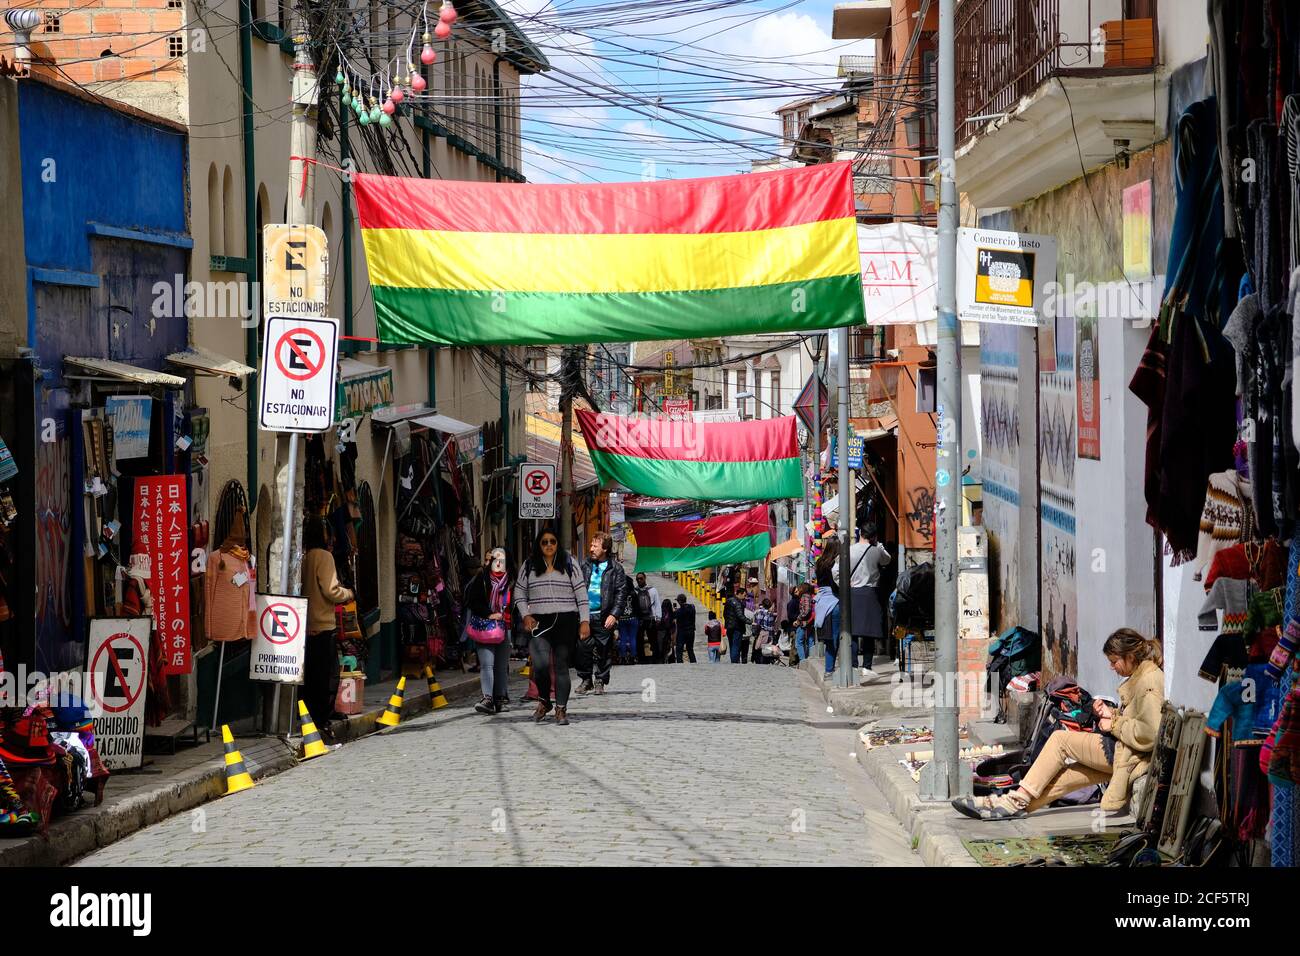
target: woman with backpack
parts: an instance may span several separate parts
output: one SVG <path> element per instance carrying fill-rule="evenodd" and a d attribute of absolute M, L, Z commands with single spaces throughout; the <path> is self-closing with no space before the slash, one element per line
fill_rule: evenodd
<path fill-rule="evenodd" d="M 588 638 L 590 610 L 586 581 L 580 567 L 559 544 L 558 534 L 551 528 L 546 528 L 540 534 L 515 588 L 514 595 L 518 613 L 523 615 L 525 629 L 531 634 L 530 647 L 536 683 L 540 697 L 533 714 L 534 722 L 541 723 L 554 706 L 556 724 L 567 725 L 567 705 L 571 688 L 569 669 L 575 654 L 578 637 Z M 554 689 L 554 704 L 550 697 Z"/>
<path fill-rule="evenodd" d="M 511 580 L 505 551 L 498 547 L 490 553 L 485 567 L 466 585 L 465 594 L 467 608 L 465 632 L 477 652 L 482 699 L 475 707 L 476 712 L 487 715 L 500 713 L 508 709 L 508 686 L 511 622 Z"/>
<path fill-rule="evenodd" d="M 663 599 L 661 604 L 657 630 L 658 634 L 658 663 L 668 663 L 676 661 L 676 626 L 674 605 L 671 599 Z"/>
<path fill-rule="evenodd" d="M 1092 701 L 1098 732 L 1059 730 L 1053 732 L 1016 790 L 997 796 L 955 798 L 951 805 L 962 814 L 979 820 L 1008 820 L 1024 817 L 1072 792 L 1094 784 L 1108 783 L 1100 805 L 1103 811 L 1121 811 L 1129 802 L 1131 781 L 1147 771 L 1158 733 L 1164 699 L 1163 657 L 1160 644 L 1128 628 L 1117 629 L 1102 647 L 1113 671 L 1123 679 L 1118 691 L 1121 707 L 1117 710 L 1101 700 Z"/>

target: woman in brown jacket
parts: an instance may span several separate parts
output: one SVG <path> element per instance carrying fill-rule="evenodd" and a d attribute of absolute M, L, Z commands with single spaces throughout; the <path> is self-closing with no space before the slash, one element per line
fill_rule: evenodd
<path fill-rule="evenodd" d="M 1164 697 L 1161 645 L 1128 628 L 1118 629 L 1107 640 L 1103 649 L 1115 674 L 1127 679 L 1119 686 L 1120 711 L 1097 699 L 1093 705 L 1100 733 L 1059 730 L 1053 733 L 1015 791 L 996 797 L 963 797 L 952 800 L 952 806 L 962 814 L 981 820 L 1003 820 L 1020 818 L 1076 790 L 1095 784 L 1108 784 L 1100 805 L 1104 811 L 1120 811 L 1128 804 L 1131 781 L 1146 772 L 1157 737 Z"/>
<path fill-rule="evenodd" d="M 305 525 L 303 534 L 305 553 L 302 564 L 302 594 L 309 600 L 302 697 L 314 722 L 327 733 L 337 694 L 340 668 L 336 646 L 336 625 L 335 606 L 353 599 L 353 592 L 340 584 L 332 551 L 329 528 L 322 519 L 309 519 Z"/>

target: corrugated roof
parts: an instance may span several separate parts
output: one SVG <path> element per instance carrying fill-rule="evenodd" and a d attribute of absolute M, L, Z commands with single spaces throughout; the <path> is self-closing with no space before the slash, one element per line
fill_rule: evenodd
<path fill-rule="evenodd" d="M 257 372 L 254 368 L 215 352 L 196 346 L 166 356 L 166 361 L 192 369 L 201 373 L 234 378 L 244 378 Z"/>
<path fill-rule="evenodd" d="M 527 434 L 527 452 L 529 461 L 540 463 L 551 463 L 556 465 L 558 479 L 560 468 L 560 444 L 545 437 L 530 429 Z M 584 449 L 577 447 L 576 433 L 573 466 L 573 484 L 576 492 L 600 485 L 590 458 Z"/>
<path fill-rule="evenodd" d="M 173 388 L 183 388 L 186 383 L 186 378 L 102 358 L 64 356 L 64 365 L 83 374 L 79 377 L 92 377 L 118 379 L 144 385 L 155 385 Z M 78 377 L 74 372 L 70 377 Z"/>

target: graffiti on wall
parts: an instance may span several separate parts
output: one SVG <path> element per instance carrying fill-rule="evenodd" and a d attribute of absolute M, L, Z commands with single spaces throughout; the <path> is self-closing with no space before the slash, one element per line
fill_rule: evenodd
<path fill-rule="evenodd" d="M 935 533 L 935 497 L 934 488 L 927 486 L 918 486 L 907 491 L 909 508 L 905 516 L 913 540 L 919 539 L 924 542 L 924 546 L 932 547 Z"/>

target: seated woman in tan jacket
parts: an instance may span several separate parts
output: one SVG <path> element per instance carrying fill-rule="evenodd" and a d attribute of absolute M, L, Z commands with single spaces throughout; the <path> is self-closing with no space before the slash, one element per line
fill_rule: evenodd
<path fill-rule="evenodd" d="M 964 815 L 983 820 L 1004 820 L 1022 817 L 1076 790 L 1095 784 L 1108 784 L 1100 805 L 1104 811 L 1119 811 L 1128 805 L 1131 781 L 1146 772 L 1157 737 L 1164 698 L 1161 644 L 1123 627 L 1108 637 L 1103 649 L 1115 674 L 1127 679 L 1119 686 L 1120 711 L 1099 700 L 1093 701 L 1100 733 L 1059 730 L 1052 734 L 1016 790 L 997 797 L 963 797 L 952 800 L 953 807 Z"/>

